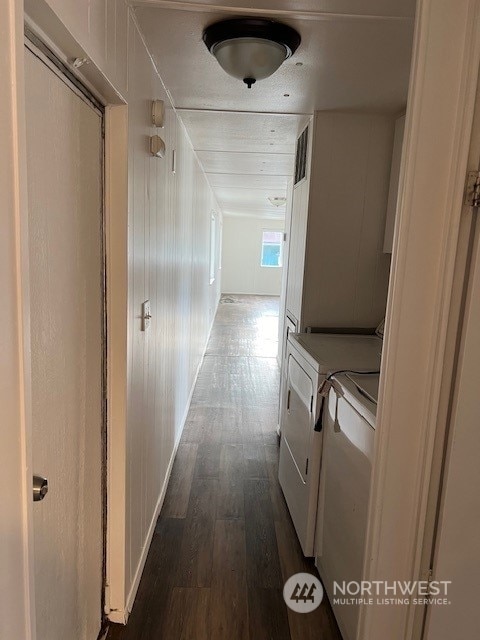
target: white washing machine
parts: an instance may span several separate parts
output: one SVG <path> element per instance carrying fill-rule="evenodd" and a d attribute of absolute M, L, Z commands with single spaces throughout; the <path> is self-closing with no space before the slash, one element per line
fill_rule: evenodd
<path fill-rule="evenodd" d="M 317 518 L 316 563 L 344 640 L 356 640 L 360 605 L 345 602 L 349 597 L 334 589 L 334 581 L 339 584 L 362 581 L 372 463 L 373 458 L 379 376 L 345 374 L 334 377 L 325 408 L 323 423 L 323 447 L 319 502 Z"/>
<path fill-rule="evenodd" d="M 323 433 L 317 430 L 321 427 L 320 413 L 323 399 L 319 394 L 320 387 L 327 376 L 343 370 L 362 371 L 380 371 L 382 340 L 375 335 L 312 334 L 290 334 L 288 339 L 285 366 L 285 387 L 280 414 L 281 434 L 279 469 L 279 479 L 303 552 L 305 556 L 314 556 L 315 534 L 317 514 L 320 469 Z"/>

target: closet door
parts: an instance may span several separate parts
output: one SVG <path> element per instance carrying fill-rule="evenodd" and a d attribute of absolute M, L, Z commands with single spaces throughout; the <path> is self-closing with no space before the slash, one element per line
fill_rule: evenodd
<path fill-rule="evenodd" d="M 29 49 L 25 49 L 28 174 L 30 293 L 33 431 L 32 436 L 33 472 L 48 478 L 49 490 L 44 500 L 34 503 L 35 596 L 37 640 L 91 640 L 98 636 L 101 624 L 103 544 L 102 521 L 102 432 L 103 302 L 102 213 L 102 115 L 76 93 L 64 80 Z"/>

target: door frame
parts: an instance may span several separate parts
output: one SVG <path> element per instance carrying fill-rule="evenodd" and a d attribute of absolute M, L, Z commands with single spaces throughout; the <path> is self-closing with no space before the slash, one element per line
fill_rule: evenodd
<path fill-rule="evenodd" d="M 28 207 L 26 162 L 28 150 L 26 138 L 24 57 L 26 47 L 36 56 L 75 93 L 102 117 L 102 273 L 103 320 L 102 325 L 102 434 L 103 568 L 103 585 L 99 604 L 103 630 L 105 625 L 105 604 L 107 484 L 106 452 L 107 418 L 107 374 L 110 354 L 107 350 L 107 308 L 109 304 L 106 287 L 107 261 L 106 149 L 104 132 L 109 112 L 103 105 L 108 101 L 101 98 L 103 83 L 99 82 L 99 92 L 91 91 L 92 84 L 73 74 L 57 55 L 58 51 L 49 41 L 42 30 L 30 30 L 31 23 L 26 18 L 21 0 L 7 0 L 0 8 L 1 39 L 0 46 L 2 76 L 6 81 L 5 91 L 0 98 L 0 141 L 2 145 L 0 184 L 4 201 L 0 209 L 2 228 L 0 244 L 0 290 L 5 303 L 0 312 L 4 327 L 0 347 L 0 401 L 4 410 L 6 446 L 0 449 L 0 461 L 6 477 L 4 512 L 7 529 L 2 527 L 2 542 L 5 546 L 0 574 L 0 635 L 16 640 L 36 640 L 34 568 L 32 477 L 33 473 L 31 444 L 32 430 L 31 397 L 28 235 Z M 123 103 L 119 96 L 106 91 L 107 97 L 115 104 Z"/>
<path fill-rule="evenodd" d="M 127 521 L 126 517 L 127 497 L 126 475 L 127 417 L 127 373 L 129 369 L 127 341 L 128 301 L 128 89 L 126 95 L 117 89 L 114 79 L 107 76 L 89 55 L 87 44 L 77 41 L 61 18 L 53 12 L 47 0 L 25 0 L 24 24 L 41 39 L 59 61 L 104 108 L 104 211 L 105 275 L 107 283 L 105 300 L 106 318 L 106 389 L 107 439 L 106 444 L 107 466 L 104 479 L 107 495 L 106 503 L 105 566 L 104 612 L 109 620 L 124 624 L 128 616 L 127 605 L 128 600 L 126 555 L 125 550 Z M 72 64 L 72 54 L 89 62 L 76 68 Z M 18 4 L 22 0 L 8 0 Z"/>
<path fill-rule="evenodd" d="M 478 619 L 477 603 L 472 601 L 478 591 L 479 558 L 473 552 L 478 540 L 480 506 L 478 486 L 472 478 L 476 464 L 473 460 L 477 454 L 477 448 L 473 438 L 478 439 L 478 393 L 472 371 L 476 369 L 480 352 L 478 337 L 478 327 L 480 323 L 480 228 L 479 211 L 465 205 L 465 238 L 462 265 L 465 265 L 463 287 L 459 308 L 461 324 L 455 345 L 455 372 L 449 400 L 449 419 L 445 437 L 441 443 L 439 466 L 441 471 L 438 483 L 440 490 L 432 509 L 433 520 L 432 531 L 433 545 L 429 560 L 434 580 L 444 576 L 452 580 L 452 605 L 456 614 L 452 620 L 448 620 L 449 607 L 428 607 L 423 621 L 424 638 L 435 638 L 441 628 L 444 637 L 451 637 L 455 632 L 460 635 L 459 616 L 463 616 L 465 623 L 464 633 L 475 626 L 465 608 L 476 609 L 473 615 Z M 477 172 L 480 168 L 480 85 L 477 90 L 476 106 L 468 170 Z M 464 526 L 463 517 L 467 503 L 472 519 L 469 527 Z M 469 575 L 460 575 L 461 568 L 468 563 Z M 445 573 L 448 568 L 455 574 Z"/>
<path fill-rule="evenodd" d="M 475 235 L 478 230 L 478 211 L 464 203 L 462 207 L 459 229 L 457 251 L 455 259 L 454 277 L 447 331 L 447 337 L 444 361 L 444 374 L 441 385 L 437 432 L 434 445 L 431 476 L 428 500 L 426 509 L 427 513 L 420 569 L 420 575 L 430 575 L 431 579 L 437 579 L 435 564 L 435 550 L 438 543 L 438 529 L 449 440 L 451 440 L 452 420 L 454 416 L 457 378 L 460 374 L 461 350 L 470 282 L 472 275 L 472 263 L 474 256 Z M 480 73 L 477 86 L 467 171 L 478 171 L 480 167 Z M 422 637 L 429 607 L 417 609 L 414 618 L 414 638 Z"/>
<path fill-rule="evenodd" d="M 396 225 L 379 407 L 376 453 L 367 544 L 366 577 L 404 579 L 418 578 L 438 411 L 462 197 L 480 51 L 479 0 L 418 0 L 414 52 L 401 178 L 400 215 Z M 28 296 L 26 161 L 23 54 L 24 4 L 19 0 L 6 0 L 0 6 L 0 67 L 5 83 L 0 98 L 0 184 L 2 188 L 0 254 L 0 285 L 2 330 L 0 368 L 0 402 L 5 414 L 3 428 L 8 446 L 0 448 L 0 462 L 4 475 L 4 522 L 8 521 L 0 582 L 2 589 L 0 621 L 10 640 L 35 640 L 32 525 L 32 494 Z M 359 638 L 371 640 L 384 639 L 401 640 L 412 637 L 414 611 L 388 607 L 369 607 L 361 611 Z M 99 90 L 112 105 L 125 103 L 91 60 L 88 77 L 97 78 Z M 119 413 L 126 411 L 125 380 L 119 379 L 115 392 L 121 404 Z M 112 561 L 124 571 L 124 551 L 119 540 Z M 127 295 L 125 286 L 115 299 L 126 322 L 125 302 Z M 122 445 L 116 442 L 118 457 L 118 475 L 122 480 Z M 125 281 L 126 255 L 119 247 L 119 257 Z M 122 343 L 118 356 L 126 368 L 126 346 Z M 110 430 L 109 438 L 125 438 L 120 425 L 118 432 Z M 120 528 L 126 525 L 117 504 Z M 107 138 L 107 184 L 110 145 Z M 128 188 L 123 180 L 121 199 Z M 106 205 L 108 254 L 108 209 Z M 416 368 L 409 354 L 415 354 Z"/>
<path fill-rule="evenodd" d="M 101 288 L 101 342 L 102 346 L 101 363 L 101 431 L 100 435 L 101 459 L 100 479 L 102 507 L 101 519 L 102 541 L 102 575 L 101 598 L 99 605 L 101 620 L 101 633 L 105 629 L 106 623 L 105 607 L 106 585 L 107 513 L 107 400 L 108 378 L 107 319 L 107 280 L 106 219 L 105 156 L 106 150 L 105 139 L 106 117 L 106 109 L 78 77 L 72 74 L 68 68 L 30 27 L 25 23 L 24 28 L 24 54 L 26 50 L 36 58 L 100 118 L 101 136 L 101 152 L 100 163 L 101 185 L 100 239 L 101 269 L 99 280 Z"/>
<path fill-rule="evenodd" d="M 27 219 L 26 158 L 23 51 L 24 46 L 23 25 L 23 3 L 18 0 L 6 0 L 0 4 L 0 74 L 5 83 L 0 96 L 0 189 L 2 195 L 0 206 L 0 220 L 2 231 L 0 235 L 0 319 L 2 327 L 0 338 L 0 405 L 2 409 L 2 446 L 0 450 L 0 465 L 3 475 L 3 513 L 1 522 L 2 548 L 0 576 L 0 634 L 13 640 L 35 640 L 35 623 L 32 522 L 33 509 L 32 498 L 31 435 L 30 348 L 28 260 L 28 238 L 25 223 Z"/>
<path fill-rule="evenodd" d="M 365 558 L 365 580 L 428 580 L 428 570 L 422 574 L 422 561 L 433 541 L 425 537 L 431 484 L 436 478 L 434 471 L 435 442 L 445 433 L 447 415 L 441 410 L 444 400 L 442 383 L 452 375 L 453 363 L 449 357 L 447 340 L 459 327 L 450 325 L 452 301 L 457 294 L 454 278 L 480 56 L 480 2 L 476 0 L 418 0 L 403 156 L 400 177 L 398 214 L 396 221 L 378 408 L 376 441 Z M 420 638 L 423 607 L 411 605 L 403 607 L 375 605 L 360 609 L 358 640 L 379 640 L 387 636 L 393 640 Z"/>

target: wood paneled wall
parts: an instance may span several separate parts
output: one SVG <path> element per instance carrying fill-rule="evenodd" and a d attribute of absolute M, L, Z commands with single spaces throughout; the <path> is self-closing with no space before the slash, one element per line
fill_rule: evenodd
<path fill-rule="evenodd" d="M 117 387 L 125 389 L 125 425 L 113 424 L 113 446 L 120 451 L 116 459 L 124 469 L 117 468 L 112 490 L 123 500 L 124 518 L 119 509 L 115 517 L 116 528 L 110 534 L 118 537 L 116 548 L 125 551 L 109 555 L 109 563 L 115 565 L 114 577 L 108 578 L 110 603 L 115 621 L 123 621 L 132 605 L 154 524 L 162 499 L 176 445 L 179 439 L 187 411 L 191 392 L 217 307 L 220 293 L 219 275 L 210 283 L 210 223 L 212 212 L 220 215 L 212 192 L 197 159 L 183 125 L 170 103 L 169 97 L 147 51 L 132 10 L 121 0 L 26 0 L 26 12 L 56 46 L 68 55 L 87 55 L 91 61 L 85 68 L 85 77 L 106 96 L 117 95 L 112 101 L 126 104 L 128 111 L 128 210 L 112 209 L 109 213 L 110 225 L 125 225 L 127 256 L 125 284 L 128 289 L 126 307 L 108 321 L 118 341 L 113 347 L 126 352 L 125 380 L 116 380 Z M 163 99 L 167 109 L 164 129 L 155 129 L 151 124 L 151 103 L 152 99 Z M 154 133 L 165 139 L 167 151 L 163 160 L 149 155 L 149 137 Z M 151 301 L 152 324 L 147 332 L 141 332 L 141 305 L 146 299 Z M 174 150 L 176 154 L 176 172 L 172 171 Z"/>

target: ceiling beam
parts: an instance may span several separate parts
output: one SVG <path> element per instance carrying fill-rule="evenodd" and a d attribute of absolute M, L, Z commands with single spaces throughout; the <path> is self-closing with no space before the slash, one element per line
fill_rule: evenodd
<path fill-rule="evenodd" d="M 247 115 L 269 116 L 282 117 L 288 116 L 291 117 L 310 117 L 313 113 L 293 112 L 281 112 L 259 111 L 249 111 L 221 109 L 209 109 L 199 108 L 179 107 L 175 107 L 176 111 L 180 113 L 185 112 L 212 114 L 224 114 Z"/>
<path fill-rule="evenodd" d="M 255 172 L 249 173 L 241 173 L 226 171 L 228 172 L 219 172 L 205 171 L 206 175 L 225 175 L 246 176 L 259 175 Z M 264 176 L 269 177 L 279 177 L 279 178 L 283 177 L 288 178 L 292 177 L 293 173 L 288 174 L 271 174 L 265 173 Z"/>
<path fill-rule="evenodd" d="M 213 153 L 217 154 L 221 153 L 236 154 L 242 155 L 243 154 L 267 156 L 269 155 L 276 156 L 288 156 L 292 158 L 296 155 L 294 152 L 289 153 L 287 152 L 263 151 L 247 151 L 212 149 L 199 149 L 195 148 L 196 153 Z M 294 146 L 294 142 L 292 142 L 292 146 Z"/>
<path fill-rule="evenodd" d="M 238 6 L 230 7 L 219 4 L 212 4 L 192 2 L 187 2 L 183 0 L 133 0 L 129 3 L 133 6 L 145 6 L 196 12 L 211 13 L 237 14 L 241 13 L 245 15 L 260 15 L 266 17 L 279 17 L 318 21 L 396 21 L 409 21 L 413 22 L 415 16 L 407 15 L 394 15 L 394 16 L 374 14 L 347 13 L 323 11 L 306 11 L 291 9 L 270 9 Z"/>
<path fill-rule="evenodd" d="M 218 191 L 219 190 L 237 190 L 244 189 L 250 191 L 258 191 L 265 194 L 266 189 L 273 191 L 282 191 L 286 194 L 286 187 L 282 186 L 268 187 L 257 187 L 237 186 L 233 186 L 229 185 L 225 186 L 215 186 L 214 189 Z M 206 173 L 207 177 L 212 174 L 207 174 Z M 238 175 L 236 174 L 230 174 L 233 175 Z"/>

